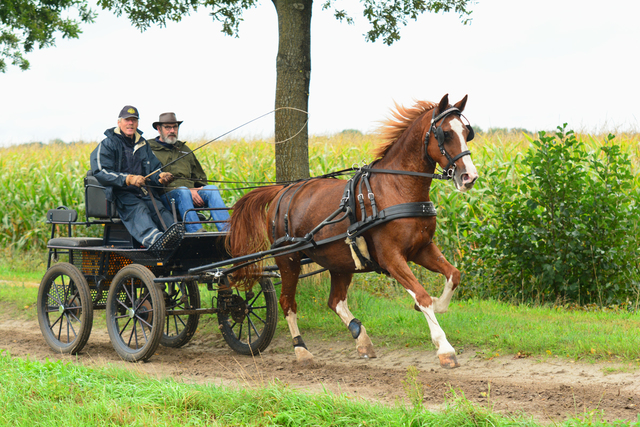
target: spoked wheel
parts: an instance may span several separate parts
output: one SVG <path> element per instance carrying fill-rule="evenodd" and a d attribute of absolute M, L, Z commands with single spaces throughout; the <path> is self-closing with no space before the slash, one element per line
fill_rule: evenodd
<path fill-rule="evenodd" d="M 175 292 L 169 292 L 170 296 L 165 299 L 166 312 L 165 327 L 160 342 L 164 346 L 178 348 L 188 343 L 195 333 L 197 329 L 199 321 L 199 314 L 174 314 L 173 311 L 187 310 L 191 310 L 200 308 L 200 295 L 198 286 L 195 281 L 187 281 L 178 284 L 175 288 Z"/>
<path fill-rule="evenodd" d="M 121 269 L 112 280 L 109 290 L 106 307 L 107 327 L 112 344 L 116 351 L 124 360 L 134 362 L 147 360 L 153 355 L 159 344 L 163 330 L 165 317 L 165 306 L 163 294 L 155 285 L 153 281 L 155 277 L 146 267 L 138 264 L 131 264 Z"/>
<path fill-rule="evenodd" d="M 73 354 L 80 352 L 87 342 L 91 333 L 93 318 L 93 306 L 88 284 L 82 273 L 74 265 L 67 263 L 58 263 L 49 268 L 42 280 L 39 288 L 37 301 L 39 325 L 45 340 L 50 347 L 58 353 Z"/>
<path fill-rule="evenodd" d="M 265 350 L 274 336 L 277 324 L 277 298 L 272 282 L 267 278 L 261 278 L 258 286 L 254 286 L 251 290 L 244 292 L 234 290 L 220 291 L 218 295 L 218 321 L 220 330 L 227 344 L 235 351 L 244 355 L 254 355 Z"/>

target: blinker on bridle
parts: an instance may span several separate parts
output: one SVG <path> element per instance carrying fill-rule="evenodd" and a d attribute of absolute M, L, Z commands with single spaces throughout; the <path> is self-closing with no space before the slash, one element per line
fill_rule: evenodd
<path fill-rule="evenodd" d="M 433 164 L 436 164 L 435 160 L 428 155 L 427 147 L 431 132 L 432 134 L 433 132 L 438 142 L 438 147 L 441 153 L 446 157 L 449 162 L 447 166 L 443 171 L 448 178 L 452 178 L 455 172 L 456 167 L 455 162 L 463 156 L 471 154 L 469 150 L 464 151 L 453 157 L 444 149 L 445 135 L 441 126 L 437 126 L 437 122 L 444 119 L 450 115 L 454 114 L 460 117 L 463 116 L 460 110 L 456 107 L 452 107 L 438 114 L 433 113 L 430 127 L 425 136 L 424 142 L 426 158 Z M 474 139 L 475 133 L 470 124 L 465 125 L 469 133 L 466 140 L 468 142 Z"/>

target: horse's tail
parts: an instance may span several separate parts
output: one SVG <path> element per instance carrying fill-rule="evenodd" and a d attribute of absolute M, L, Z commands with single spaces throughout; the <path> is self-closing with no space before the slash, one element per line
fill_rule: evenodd
<path fill-rule="evenodd" d="M 234 258 L 259 252 L 268 248 L 266 208 L 284 186 L 278 185 L 259 188 L 248 193 L 238 200 L 233 207 L 233 212 L 229 221 L 229 227 L 230 231 L 227 236 L 226 243 L 227 250 Z M 232 279 L 235 286 L 242 285 L 251 286 L 263 270 L 259 262 L 233 272 Z"/>

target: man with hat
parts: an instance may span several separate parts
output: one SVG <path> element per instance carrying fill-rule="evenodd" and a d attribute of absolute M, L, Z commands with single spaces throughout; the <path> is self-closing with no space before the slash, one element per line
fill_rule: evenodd
<path fill-rule="evenodd" d="M 139 114 L 137 108 L 127 104 L 120 112 L 116 127 L 108 129 L 104 132 L 106 138 L 91 152 L 90 163 L 93 174 L 100 184 L 106 187 L 105 193 L 108 201 L 115 201 L 117 211 L 123 223 L 133 238 L 145 247 L 149 247 L 162 235 L 163 223 L 167 227 L 173 223 L 173 215 L 159 202 L 156 209 L 150 195 L 153 186 L 161 187 L 173 181 L 173 176 L 166 172 L 151 174 L 162 166 L 138 128 Z M 154 193 L 158 199 L 158 192 Z M 145 186 L 148 181 L 149 187 Z"/>
<path fill-rule="evenodd" d="M 200 163 L 185 142 L 178 140 L 179 125 L 183 122 L 177 120 L 176 115 L 172 112 L 160 114 L 158 121 L 153 123 L 153 127 L 158 131 L 159 136 L 148 142 L 156 156 L 164 166 L 163 170 L 171 173 L 175 180 L 168 185 L 168 190 L 161 199 L 167 209 L 171 209 L 171 199 L 174 199 L 176 208 L 182 217 L 186 211 L 185 226 L 187 232 L 198 232 L 205 231 L 201 223 L 188 224 L 199 221 L 197 212 L 188 210 L 197 207 L 219 208 L 210 210 L 211 216 L 220 231 L 227 231 L 229 215 L 218 189 L 215 185 L 207 185 L 207 176 Z"/>

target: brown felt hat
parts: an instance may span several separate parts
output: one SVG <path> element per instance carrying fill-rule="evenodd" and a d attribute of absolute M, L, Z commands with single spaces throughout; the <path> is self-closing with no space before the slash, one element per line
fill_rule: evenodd
<path fill-rule="evenodd" d="M 177 123 L 179 126 L 182 122 L 183 121 L 178 121 L 174 112 L 168 112 L 160 114 L 159 119 L 158 121 L 152 124 L 153 128 L 157 130 L 158 125 L 163 124 Z"/>

